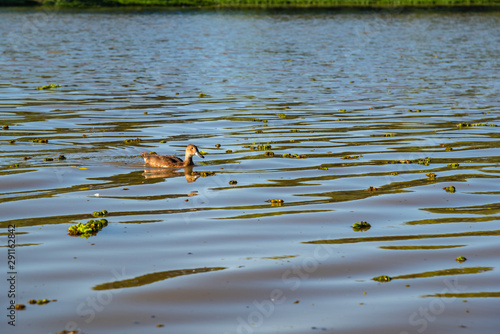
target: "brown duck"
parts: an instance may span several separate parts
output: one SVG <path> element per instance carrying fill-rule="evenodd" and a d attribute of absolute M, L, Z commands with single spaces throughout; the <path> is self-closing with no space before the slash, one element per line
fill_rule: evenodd
<path fill-rule="evenodd" d="M 205 157 L 199 152 L 197 147 L 193 144 L 189 144 L 186 149 L 185 154 L 185 161 L 174 155 L 164 155 L 150 154 L 146 152 L 142 152 L 141 155 L 144 159 L 145 163 L 150 166 L 157 167 L 178 168 L 183 167 L 190 166 L 194 165 L 192 158 L 195 155 L 201 158 Z"/>

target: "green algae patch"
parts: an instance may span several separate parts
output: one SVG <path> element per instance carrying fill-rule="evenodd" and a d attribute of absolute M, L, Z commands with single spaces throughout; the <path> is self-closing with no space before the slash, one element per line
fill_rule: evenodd
<path fill-rule="evenodd" d="M 465 262 L 467 260 L 464 256 L 460 256 L 455 259 L 455 260 L 460 263 Z"/>
<path fill-rule="evenodd" d="M 434 173 L 430 173 L 432 172 L 426 174 L 426 176 L 431 180 L 435 180 L 436 178 L 436 174 Z"/>
<path fill-rule="evenodd" d="M 73 236 L 78 236 L 88 238 L 95 235 L 103 228 L 109 223 L 106 219 L 101 219 L 99 220 L 91 220 L 84 224 L 80 223 L 73 225 L 68 228 L 68 235 Z"/>
<path fill-rule="evenodd" d="M 127 144 L 136 144 L 141 142 L 142 140 L 139 138 L 135 138 L 137 139 L 126 139 L 124 142 Z"/>
<path fill-rule="evenodd" d="M 102 210 L 100 211 L 94 211 L 92 214 L 93 217 L 102 217 L 107 215 L 108 213 L 108 211 L 106 210 Z"/>
<path fill-rule="evenodd" d="M 197 172 L 199 171 L 194 171 L 193 170 L 192 175 L 198 175 L 202 177 L 204 177 L 213 176 L 217 174 L 213 171 L 205 171 Z"/>
<path fill-rule="evenodd" d="M 352 225 L 353 230 L 357 232 L 370 230 L 371 226 L 368 222 L 364 221 L 360 221 L 362 222 L 357 222 Z"/>
<path fill-rule="evenodd" d="M 385 275 L 380 275 L 382 276 L 373 277 L 372 280 L 379 282 L 390 282 L 392 279 L 392 277 Z"/>
<path fill-rule="evenodd" d="M 442 188 L 447 192 L 451 193 L 455 193 L 456 191 L 455 187 L 453 186 L 450 186 Z"/>
<path fill-rule="evenodd" d="M 317 168 L 320 170 L 328 170 L 329 168 L 325 166 L 321 166 Z"/>
<path fill-rule="evenodd" d="M 282 206 L 284 202 L 282 199 L 270 199 L 272 200 L 268 200 L 265 202 L 271 203 L 272 206 Z"/>
<path fill-rule="evenodd" d="M 62 87 L 62 85 L 56 84 L 46 84 L 48 85 L 40 86 L 36 87 L 36 90 L 48 90 L 57 88 Z"/>

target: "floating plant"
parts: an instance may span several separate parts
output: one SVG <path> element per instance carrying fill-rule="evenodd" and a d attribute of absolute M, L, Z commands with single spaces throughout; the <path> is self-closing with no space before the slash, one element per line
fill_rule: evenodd
<path fill-rule="evenodd" d="M 232 153 L 232 150 L 226 150 L 226 153 Z"/>
<path fill-rule="evenodd" d="M 206 98 L 211 96 L 209 94 L 199 93 L 199 98 Z"/>
<path fill-rule="evenodd" d="M 364 190 L 366 191 L 373 192 L 378 190 L 378 188 L 371 186 L 368 188 Z"/>
<path fill-rule="evenodd" d="M 8 125 L 4 125 L 3 127 L 2 125 L 2 130 L 8 130 L 9 128 L 9 126 Z"/>
<path fill-rule="evenodd" d="M 353 230 L 356 231 L 366 231 L 370 229 L 371 227 L 371 226 L 368 222 L 364 221 L 360 221 L 362 222 L 357 222 L 352 225 Z"/>
<path fill-rule="evenodd" d="M 286 118 L 286 114 L 282 113 L 278 113 L 278 117 L 282 118 Z"/>
<path fill-rule="evenodd" d="M 400 174 L 398 173 L 400 172 L 391 172 L 390 174 L 395 176 L 396 175 Z"/>
<path fill-rule="evenodd" d="M 36 299 L 32 299 L 27 302 L 30 304 L 36 304 L 40 305 L 47 304 L 51 301 L 47 299 L 34 300 Z"/>
<path fill-rule="evenodd" d="M 13 144 L 17 141 L 14 140 L 9 140 L 9 144 Z"/>
<path fill-rule="evenodd" d="M 430 173 L 432 172 L 426 174 L 426 176 L 431 180 L 435 180 L 436 178 L 436 174 L 434 173 Z"/>
<path fill-rule="evenodd" d="M 229 183 L 231 185 L 236 185 L 237 183 L 237 181 L 235 180 L 230 180 Z"/>
<path fill-rule="evenodd" d="M 360 157 L 356 155 L 353 156 L 347 155 L 345 156 L 344 156 L 340 159 L 349 160 L 353 159 L 357 159 Z"/>
<path fill-rule="evenodd" d="M 282 199 L 270 199 L 272 200 L 268 200 L 265 202 L 270 202 L 272 206 L 282 206 L 284 202 Z"/>
<path fill-rule="evenodd" d="M 266 151 L 268 152 L 265 152 L 265 156 L 273 157 L 274 156 L 274 152 L 270 151 Z"/>
<path fill-rule="evenodd" d="M 380 275 L 382 276 L 373 277 L 372 280 L 380 282 L 389 282 L 393 279 L 389 276 L 385 275 Z"/>
<path fill-rule="evenodd" d="M 43 161 L 52 161 L 55 159 L 48 157 L 43 159 L 45 160 Z"/>
<path fill-rule="evenodd" d="M 419 109 L 414 110 L 410 109 L 407 111 L 411 112 L 415 112 L 418 113 L 422 111 Z"/>
<path fill-rule="evenodd" d="M 447 192 L 451 193 L 455 193 L 456 190 L 454 186 L 450 186 L 442 188 Z"/>
<path fill-rule="evenodd" d="M 220 148 L 221 146 L 221 144 L 216 144 L 215 146 L 216 148 Z"/>
<path fill-rule="evenodd" d="M 15 310 L 25 310 L 26 308 L 27 307 L 23 304 L 15 304 Z"/>
<path fill-rule="evenodd" d="M 294 158 L 303 159 L 307 158 L 307 156 L 303 154 L 302 155 L 286 153 L 281 156 L 284 158 Z"/>
<path fill-rule="evenodd" d="M 135 138 L 137 139 L 126 139 L 124 142 L 127 144 L 131 144 L 138 143 L 142 141 L 140 138 Z"/>
<path fill-rule="evenodd" d="M 62 154 L 60 154 L 58 158 L 58 160 L 66 160 L 66 157 Z"/>
<path fill-rule="evenodd" d="M 447 146 L 445 149 L 445 151 L 451 151 L 454 149 L 450 146 Z"/>
<path fill-rule="evenodd" d="M 458 168 L 460 166 L 459 163 L 450 163 L 452 164 L 448 164 L 448 167 L 454 168 Z"/>
<path fill-rule="evenodd" d="M 194 171 L 193 170 L 192 175 L 200 175 L 202 177 L 214 176 L 215 174 L 215 172 L 213 171 L 205 171 L 197 172 L 199 171 Z"/>
<path fill-rule="evenodd" d="M 91 220 L 84 224 L 80 223 L 73 225 L 68 228 L 68 235 L 73 236 L 79 236 L 87 238 L 94 235 L 104 227 L 107 226 L 108 222 L 106 219 L 101 219 L 99 220 Z"/>
<path fill-rule="evenodd" d="M 56 84 L 46 84 L 48 85 L 40 86 L 36 87 L 36 90 L 45 90 L 57 88 L 62 87 L 62 85 Z"/>
<path fill-rule="evenodd" d="M 328 167 L 324 166 L 321 166 L 317 169 L 322 170 L 328 170 Z"/>
<path fill-rule="evenodd" d="M 467 260 L 464 256 L 460 256 L 455 259 L 455 260 L 460 263 L 465 262 Z"/>
<path fill-rule="evenodd" d="M 32 142 L 37 143 L 47 143 L 49 142 L 48 139 L 42 138 L 34 138 L 32 139 L 28 139 Z"/>
<path fill-rule="evenodd" d="M 92 214 L 93 217 L 102 217 L 107 215 L 108 213 L 108 211 L 107 210 L 103 210 L 101 211 L 94 211 Z"/>
<path fill-rule="evenodd" d="M 485 126 L 496 127 L 498 126 L 494 124 L 480 123 L 472 123 L 462 122 L 456 125 L 456 126 L 460 128 L 465 127 L 470 127 Z"/>

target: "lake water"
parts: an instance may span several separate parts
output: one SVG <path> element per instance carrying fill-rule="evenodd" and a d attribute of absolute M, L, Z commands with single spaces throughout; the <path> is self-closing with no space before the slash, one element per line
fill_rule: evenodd
<path fill-rule="evenodd" d="M 2 333 L 56 333 L 64 330 L 96 333 L 498 333 L 500 294 L 500 148 L 500 13 L 396 12 L 319 12 L 85 11 L 0 10 L 0 192 Z M 140 152 L 183 155 L 188 142 L 204 151 L 205 159 L 196 158 L 192 169 L 156 169 L 144 167 Z M 67 235 L 69 226 L 93 220 L 92 211 L 108 210 L 108 225 L 88 238 Z M 352 224 L 366 220 L 372 227 L 358 232 Z M 12 301 L 27 307 L 14 313 L 7 309 Z M 34 306 L 27 301 L 46 298 L 52 302 Z M 59 88 L 36 90 L 46 84 L 59 84 Z M 375 281 L 378 276 L 389 276 L 391 281 Z M 201 177 L 202 171 L 214 171 L 215 175 Z M 282 198 L 281 206 L 267 201 Z M 15 328 L 8 322 L 15 313 Z"/>

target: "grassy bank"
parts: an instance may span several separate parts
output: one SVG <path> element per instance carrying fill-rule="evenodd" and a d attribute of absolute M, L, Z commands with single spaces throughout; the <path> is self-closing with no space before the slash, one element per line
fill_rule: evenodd
<path fill-rule="evenodd" d="M 259 7 L 272 8 L 290 8 L 297 7 L 320 8 L 376 8 L 399 7 L 415 7 L 420 8 L 443 7 L 483 7 L 500 8 L 500 0 L 0 0 L 0 5 L 9 6 L 42 5 L 46 6 L 87 7 L 93 7 L 98 6 L 102 7 L 113 6 L 145 6 L 168 7 L 222 7 L 245 8 L 255 8 Z"/>

